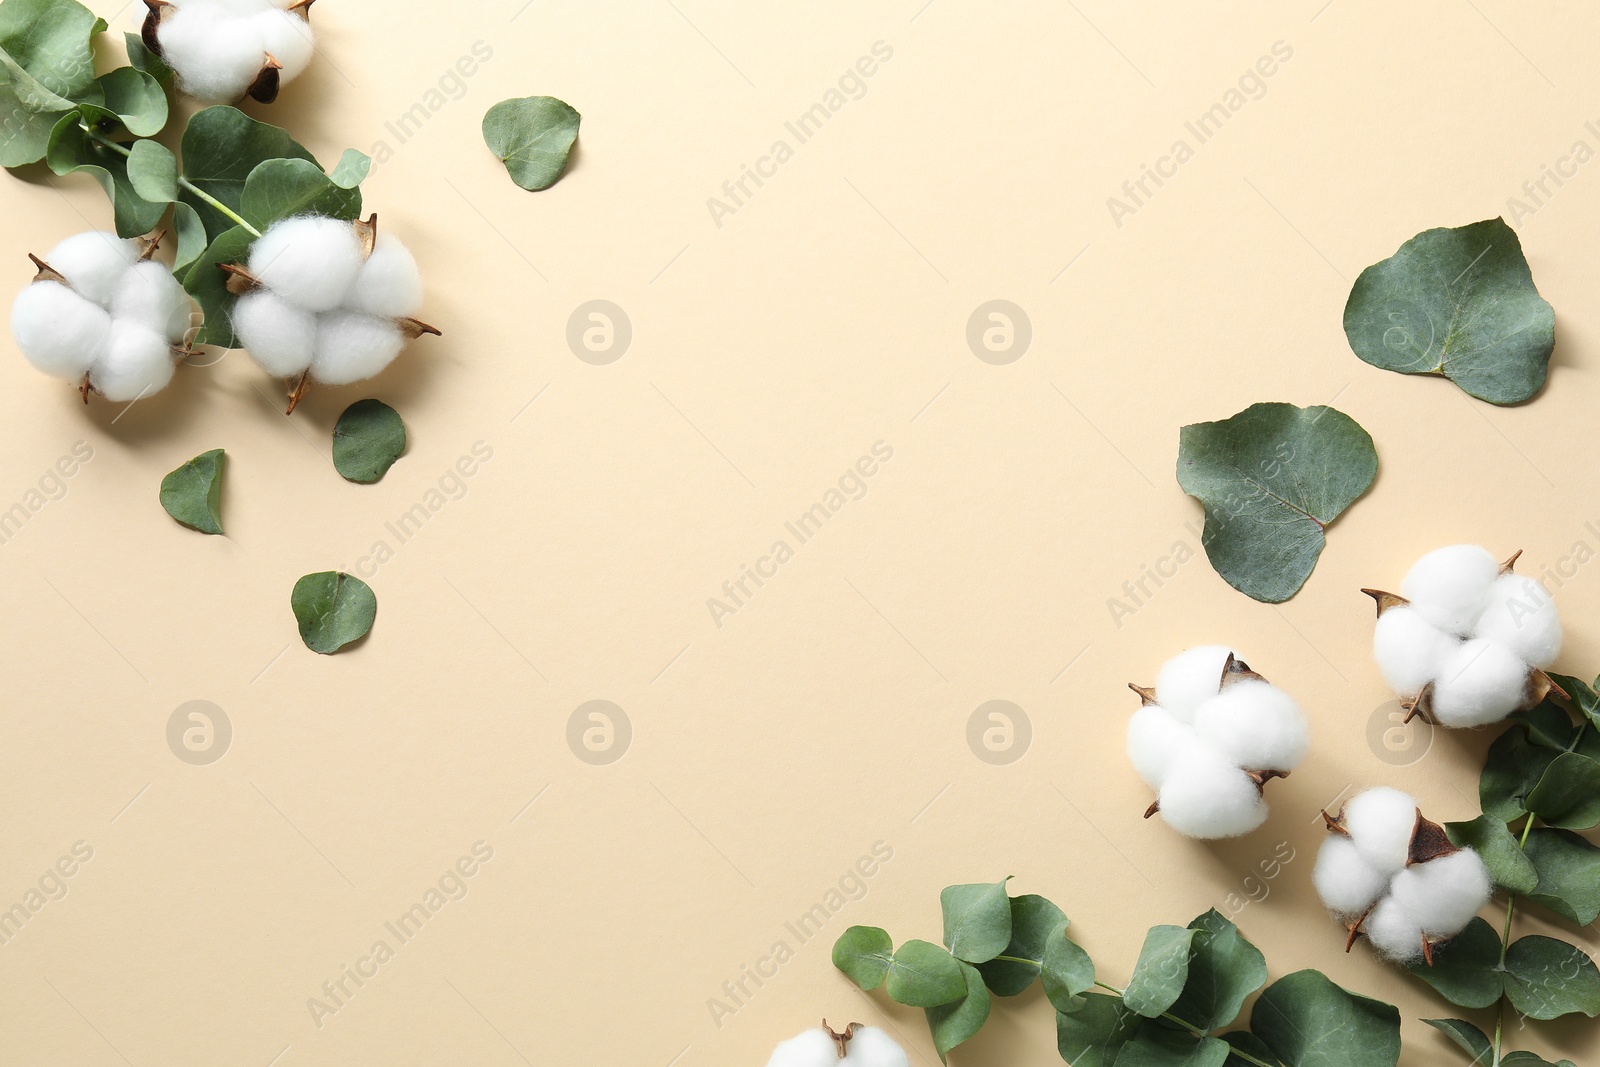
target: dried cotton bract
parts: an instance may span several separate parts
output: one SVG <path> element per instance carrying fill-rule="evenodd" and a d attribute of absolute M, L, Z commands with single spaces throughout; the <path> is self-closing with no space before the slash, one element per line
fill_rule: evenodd
<path fill-rule="evenodd" d="M 252 245 L 247 265 L 228 265 L 229 289 L 240 296 L 232 312 L 233 329 L 250 357 L 272 376 L 297 380 L 290 397 L 291 414 L 312 380 L 335 387 L 371 378 L 387 367 L 410 339 L 440 331 L 412 317 L 421 307 L 423 294 L 420 274 L 412 255 L 396 237 L 377 233 L 377 215 L 356 223 L 326 217 L 298 216 L 275 223 Z"/>
<path fill-rule="evenodd" d="M 1422 557 L 1403 580 L 1400 595 L 1370 589 L 1362 590 L 1377 601 L 1378 619 L 1374 635 L 1374 656 L 1383 675 L 1408 711 L 1408 718 L 1416 716 L 1450 727 L 1470 727 L 1498 722 L 1514 711 L 1534 706 L 1553 690 L 1560 692 L 1544 670 L 1555 662 L 1562 643 L 1562 626 L 1553 601 L 1540 583 L 1512 572 L 1517 555 L 1501 565 L 1482 547 L 1462 545 L 1439 549 Z"/>
<path fill-rule="evenodd" d="M 1309 746 L 1306 719 L 1294 699 L 1269 683 L 1224 646 L 1206 646 L 1187 650 L 1163 666 L 1154 689 L 1131 685 L 1144 702 L 1128 723 L 1127 750 L 1137 773 L 1159 796 L 1144 814 L 1147 819 L 1159 812 L 1168 824 L 1186 836 L 1202 839 L 1233 838 L 1258 828 L 1268 816 L 1263 787 L 1271 778 L 1286 777 L 1301 762 Z"/>
<path fill-rule="evenodd" d="M 842 1034 L 834 1032 L 824 1019 L 821 1027 L 812 1029 L 778 1045 L 766 1067 L 909 1067 L 908 1055 L 881 1029 L 851 1023 Z"/>
<path fill-rule="evenodd" d="M 1330 832 L 1320 851 L 1312 877 L 1323 903 L 1348 930 L 1347 952 L 1363 934 L 1382 956 L 1404 964 L 1424 959 L 1431 965 L 1435 948 L 1460 933 L 1492 896 L 1492 880 L 1477 852 L 1452 845 L 1442 827 L 1425 819 L 1413 798 L 1396 790 L 1378 787 L 1351 798 L 1337 818 L 1323 814 Z"/>
<path fill-rule="evenodd" d="M 71 237 L 56 246 L 45 259 L 30 257 L 38 270 L 34 281 L 17 296 L 12 309 L 12 330 L 20 351 L 37 370 L 78 384 L 86 404 L 92 391 L 118 402 L 131 402 L 165 389 L 185 351 L 183 342 L 190 324 L 191 302 L 167 266 L 150 258 L 158 242 L 121 239 L 109 232 L 88 232 Z"/>
<path fill-rule="evenodd" d="M 315 43 L 308 12 L 314 0 L 144 0 L 148 10 L 141 35 L 145 46 L 171 66 L 184 92 L 207 103 L 235 103 L 247 96 L 266 104 L 275 100 L 281 87 L 304 71 L 313 56 Z"/>

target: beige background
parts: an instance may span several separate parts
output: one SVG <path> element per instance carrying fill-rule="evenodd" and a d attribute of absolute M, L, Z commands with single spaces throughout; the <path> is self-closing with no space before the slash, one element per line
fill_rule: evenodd
<path fill-rule="evenodd" d="M 1581 140 L 1596 149 L 1595 13 L 1579 3 L 1429 2 L 994 5 L 963 0 L 757 5 L 708 0 L 428 3 L 323 0 L 320 59 L 267 115 L 331 163 L 345 146 L 395 148 L 366 186 L 369 204 L 417 253 L 431 285 L 425 317 L 445 329 L 372 384 L 317 393 L 287 421 L 272 383 L 236 352 L 126 412 L 35 374 L 7 347 L 0 509 L 84 441 L 95 456 L 0 549 L 0 586 L 14 621 L 3 647 L 0 896 L 9 905 L 80 840 L 94 856 L 0 953 L 0 1059 L 9 1064 L 751 1064 L 822 1015 L 895 1026 L 920 1064 L 935 1062 L 920 1015 L 856 993 L 830 966 L 828 945 L 852 922 L 937 940 L 939 887 L 1006 876 L 1061 903 L 1109 981 L 1125 981 L 1146 927 L 1222 908 L 1267 952 L 1274 977 L 1308 965 L 1403 1009 L 1408 1066 L 1458 1060 L 1418 1018 L 1456 1014 L 1417 982 L 1341 945 L 1309 888 L 1318 807 L 1379 782 L 1413 789 L 1434 819 L 1471 818 L 1484 736 L 1388 737 L 1362 585 L 1393 584 L 1421 551 L 1463 539 L 1526 552 L 1529 573 L 1600 544 L 1594 449 L 1600 163 L 1582 169 L 1518 227 L 1540 288 L 1558 311 L 1558 348 L 1547 393 L 1522 409 L 1489 408 L 1442 382 L 1383 373 L 1355 360 L 1339 327 L 1350 280 L 1419 229 L 1489 218 Z M 1303 594 L 1280 608 L 1250 602 L 1193 559 L 1117 626 L 1107 601 L 1176 549 L 1194 553 L 1199 510 L 1172 478 L 1178 428 L 1261 400 L 1339 404 L 1378 440 L 1382 475 L 1343 521 Z M 1139 817 L 1149 798 L 1121 754 L 1128 691 L 1184 645 L 1228 640 L 1309 707 L 1316 745 L 1305 769 L 1273 788 L 1271 822 L 1244 841 L 1197 845 Z M 496 100 L 558 94 L 585 114 L 577 164 L 547 193 L 520 192 L 483 148 L 477 124 Z M 372 576 L 381 611 L 369 641 L 333 659 L 302 648 L 286 601 L 301 573 L 359 565 L 381 539 L 397 550 Z M 29 277 L 23 254 L 110 218 L 90 180 L 27 172 L 0 181 L 12 287 Z M 894 457 L 745 607 L 715 626 L 706 604 L 880 440 Z M 1294 54 L 1152 200 L 1116 226 L 1105 203 L 1281 40 Z M 719 228 L 706 204 L 880 40 L 894 50 L 866 87 Z M 480 840 L 494 858 L 320 1028 L 306 1005 Z M 413 446 L 379 486 L 346 485 L 326 460 L 330 426 L 348 403 L 371 394 L 400 408 Z M 155 501 L 162 474 L 213 446 L 229 450 L 223 539 L 179 529 Z M 1052 1014 L 1037 992 L 1000 1006 L 957 1064 L 1056 1063 Z M 1591 565 L 1562 580 L 1568 673 L 1600 671 L 1600 573 Z M 564 341 L 568 316 L 590 299 L 614 300 L 632 320 L 632 347 L 607 367 L 579 361 Z M 1008 367 L 980 362 L 964 341 L 971 311 L 997 297 L 1027 310 L 1033 346 Z M 592 767 L 567 747 L 567 718 L 592 698 L 622 706 L 635 734 L 621 761 Z M 1032 749 L 1009 767 L 981 763 L 965 740 L 973 709 L 996 698 L 1026 709 Z M 165 740 L 173 709 L 198 698 L 226 709 L 232 747 L 209 767 L 180 762 Z M 809 945 L 785 931 L 879 841 L 894 855 Z M 494 54 L 404 145 L 386 130 L 481 40 Z M 493 457 L 402 546 L 384 526 L 427 497 L 478 441 Z M 782 939 L 795 956 L 718 1027 L 707 1004 Z M 1586 1022 L 1513 1029 L 1527 1047 L 1592 1063 L 1600 1043 Z M 1282 850 L 1296 857 L 1268 881 L 1258 868 Z"/>

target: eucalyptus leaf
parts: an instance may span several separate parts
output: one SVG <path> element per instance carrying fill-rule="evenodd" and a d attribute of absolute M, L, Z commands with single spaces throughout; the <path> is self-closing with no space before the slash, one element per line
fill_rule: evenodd
<path fill-rule="evenodd" d="M 1446 823 L 1445 828 L 1451 842 L 1460 847 L 1473 848 L 1481 857 L 1496 885 L 1516 894 L 1530 893 L 1538 883 L 1539 876 L 1532 863 L 1503 821 L 1493 815 L 1483 815 L 1471 821 Z"/>
<path fill-rule="evenodd" d="M 1401 1046 L 1399 1011 L 1393 1006 L 1345 991 L 1316 970 L 1301 970 L 1276 981 L 1262 993 L 1252 1011 L 1252 1032 L 1288 1067 L 1393 1067 L 1398 1062 Z"/>
<path fill-rule="evenodd" d="M 921 940 L 906 941 L 894 954 L 885 979 L 885 990 L 895 1002 L 914 1007 L 935 1007 L 964 999 L 967 994 L 967 983 L 959 961 L 943 948 Z"/>
<path fill-rule="evenodd" d="M 189 204 L 178 202 L 173 204 L 173 223 L 177 236 L 177 242 L 173 267 L 175 275 L 182 278 L 188 267 L 206 251 L 208 240 L 204 225 L 196 211 Z"/>
<path fill-rule="evenodd" d="M 1527 722 L 1514 722 L 1489 748 L 1479 786 L 1481 807 L 1484 813 L 1508 823 L 1527 814 L 1526 800 L 1561 751 L 1537 744 L 1532 740 Z"/>
<path fill-rule="evenodd" d="M 1183 992 L 1188 979 L 1192 946 L 1198 930 L 1164 925 L 1149 930 L 1123 998 L 1128 1008 L 1147 1018 L 1156 1018 L 1171 1009 Z"/>
<path fill-rule="evenodd" d="M 1202 541 L 1213 567 L 1230 585 L 1257 600 L 1275 604 L 1289 599 L 1305 584 L 1324 546 L 1326 528 L 1371 486 L 1377 474 L 1377 456 L 1371 437 L 1354 420 L 1330 407 L 1303 408 L 1281 403 L 1260 403 L 1227 420 L 1186 426 L 1181 432 L 1177 470 L 1180 486 L 1204 505 L 1206 517 Z"/>
<path fill-rule="evenodd" d="M 1055 931 L 1066 929 L 1067 919 L 1061 909 L 1042 896 L 1028 894 L 1010 899 L 1011 940 L 1000 955 L 1008 958 L 995 958 L 977 965 L 990 990 L 998 996 L 1009 997 L 1019 995 L 1032 985 L 1041 972 L 1046 950 Z"/>
<path fill-rule="evenodd" d="M 1083 1006 L 1083 995 L 1094 986 L 1096 972 L 1092 959 L 1084 949 L 1066 936 L 1068 924 L 1064 921 L 1053 930 L 1046 944 L 1042 960 L 1042 983 L 1046 996 L 1058 1011 L 1077 1011 Z"/>
<path fill-rule="evenodd" d="M 987 962 L 1002 953 L 1011 940 L 1012 932 L 1011 908 L 1006 889 L 1006 880 L 992 884 L 951 885 L 941 892 L 945 945 L 956 958 L 972 964 Z"/>
<path fill-rule="evenodd" d="M 337 186 L 343 189 L 355 189 L 366 179 L 370 172 L 372 160 L 368 155 L 353 149 L 346 149 L 328 178 Z"/>
<path fill-rule="evenodd" d="M 884 984 L 893 961 L 893 945 L 889 934 L 880 928 L 852 926 L 836 942 L 832 951 L 832 963 L 864 991 L 873 990 Z"/>
<path fill-rule="evenodd" d="M 1552 680 L 1569 695 L 1572 706 L 1593 726 L 1600 728 L 1600 696 L 1593 686 L 1577 678 L 1565 675 L 1550 673 Z"/>
<path fill-rule="evenodd" d="M 1571 1060 L 1563 1059 L 1552 1063 L 1531 1052 L 1523 1051 L 1516 1051 L 1506 1054 L 1501 1060 L 1501 1067 L 1577 1067 Z"/>
<path fill-rule="evenodd" d="M 1423 1022 L 1445 1034 L 1461 1048 L 1473 1057 L 1472 1067 L 1485 1067 L 1492 1062 L 1494 1047 L 1485 1033 L 1472 1023 L 1457 1019 L 1424 1019 Z"/>
<path fill-rule="evenodd" d="M 198 455 L 167 475 L 161 483 L 160 500 L 163 507 L 176 522 L 206 534 L 223 535 L 220 509 L 223 470 L 225 463 L 225 450 L 215 449 Z"/>
<path fill-rule="evenodd" d="M 1548 825 L 1559 828 L 1576 830 L 1587 829 L 1600 824 L 1600 761 L 1574 752 L 1563 752 L 1551 763 L 1526 799 L 1526 807 Z"/>
<path fill-rule="evenodd" d="M 150 203 L 170 203 L 178 200 L 178 160 L 172 152 L 157 140 L 141 139 L 134 142 L 126 165 L 129 181 L 137 195 Z"/>
<path fill-rule="evenodd" d="M 1103 994 L 1093 993 L 1085 995 L 1083 1004 L 1076 1012 L 1057 1012 L 1058 1054 L 1072 1067 L 1115 1067 L 1118 1056 L 1125 1045 L 1145 1021 L 1138 1014 L 1127 1009 L 1120 998 Z"/>
<path fill-rule="evenodd" d="M 184 287 L 200 305 L 204 315 L 204 322 L 195 340 L 199 344 L 210 344 L 225 348 L 237 348 L 237 341 L 231 326 L 231 311 L 236 299 L 226 288 L 227 277 L 218 265 L 244 262 L 256 236 L 242 227 L 234 227 L 213 240 L 190 266 L 183 278 Z M 179 208 L 188 206 L 180 202 Z"/>
<path fill-rule="evenodd" d="M 169 87 L 173 80 L 174 74 L 169 65 L 160 57 L 151 52 L 138 33 L 126 32 L 124 36 L 129 61 L 131 66 L 152 76 L 162 87 Z"/>
<path fill-rule="evenodd" d="M 1152 1024 L 1147 1024 L 1139 1027 L 1122 1049 L 1116 1061 L 1117 1067 L 1222 1067 L 1229 1058 L 1231 1050 L 1227 1042 L 1215 1037 L 1198 1037 L 1186 1031 Z"/>
<path fill-rule="evenodd" d="M 1536 745 L 1563 751 L 1568 750 L 1576 740 L 1577 730 L 1569 714 L 1553 702 L 1547 700 L 1526 711 L 1519 711 L 1508 717 L 1512 721 L 1522 724 L 1527 731 L 1530 741 Z"/>
<path fill-rule="evenodd" d="M 1538 827 L 1530 832 L 1526 846 L 1526 857 L 1535 873 L 1536 884 L 1522 891 L 1525 898 L 1581 926 L 1588 926 L 1600 916 L 1600 849 L 1579 835 L 1567 830 Z"/>
<path fill-rule="evenodd" d="M 959 965 L 965 982 L 966 996 L 961 1000 L 940 1006 L 927 1008 L 926 1013 L 931 1035 L 942 1062 L 948 1062 L 947 1055 L 949 1051 L 974 1036 L 987 1020 L 991 1009 L 991 996 L 980 974 L 974 966 L 962 961 Z"/>
<path fill-rule="evenodd" d="M 71 109 L 49 112 L 35 112 L 20 97 L 12 83 L 0 78 L 0 125 L 0 166 L 11 168 L 39 162 L 47 152 L 51 133 L 58 121 L 69 115 L 75 116 L 77 112 Z"/>
<path fill-rule="evenodd" d="M 310 650 L 329 656 L 368 635 L 375 619 L 377 604 L 373 590 L 360 579 L 345 573 L 330 571 L 305 575 L 296 583 L 291 596 L 291 606 L 297 619 L 302 640 Z"/>
<path fill-rule="evenodd" d="M 1235 1031 L 1223 1035 L 1224 1040 L 1229 1044 L 1231 1048 L 1250 1055 L 1253 1059 L 1248 1060 L 1237 1054 L 1231 1056 L 1225 1063 L 1225 1067 L 1256 1067 L 1260 1062 L 1272 1063 L 1277 1062 L 1270 1049 L 1258 1038 L 1247 1031 Z"/>
<path fill-rule="evenodd" d="M 129 66 L 114 69 L 97 79 L 105 109 L 116 116 L 122 128 L 138 137 L 145 138 L 158 134 L 166 125 L 169 109 L 166 93 L 158 80 L 149 74 Z"/>
<path fill-rule="evenodd" d="M 1474 397 L 1496 404 L 1516 404 L 1531 398 L 1543 387 L 1554 342 L 1554 311 L 1538 293 L 1516 233 L 1502 219 L 1496 218 L 1460 227 L 1427 230 L 1403 244 L 1395 255 L 1364 270 L 1353 286 L 1344 314 L 1344 328 L 1352 349 L 1364 361 L 1387 371 L 1445 376 Z"/>
<path fill-rule="evenodd" d="M 1600 973 L 1591 957 L 1575 946 L 1550 937 L 1531 934 L 1512 943 L 1506 953 L 1504 981 L 1507 998 L 1516 1010 L 1535 1019 L 1547 1020 L 1578 1012 L 1591 1018 L 1600 1013 Z"/>
<path fill-rule="evenodd" d="M 190 183 L 237 213 L 241 209 L 246 183 L 255 167 L 266 160 L 284 158 L 302 159 L 317 164 L 313 155 L 280 128 L 251 118 L 232 106 L 218 105 L 197 112 L 189 121 L 182 138 L 181 153 L 184 163 L 184 176 Z M 198 213 L 212 242 L 235 226 L 235 222 L 192 193 L 185 191 L 182 199 Z"/>
<path fill-rule="evenodd" d="M 1236 925 L 1212 909 L 1189 924 L 1195 933 L 1188 962 L 1188 975 L 1180 997 L 1172 1009 L 1172 1013 L 1204 1031 L 1218 1030 L 1230 1024 L 1238 1017 L 1246 999 L 1266 983 L 1268 971 L 1263 954 L 1241 935 Z"/>
<path fill-rule="evenodd" d="M 51 134 L 45 158 L 51 170 L 58 175 L 85 174 L 93 178 L 112 202 L 115 229 L 120 237 L 130 238 L 147 234 L 158 225 L 166 209 L 164 204 L 150 202 L 139 195 L 129 178 L 126 157 L 91 138 L 79 123 L 77 111 L 61 117 Z"/>
<path fill-rule="evenodd" d="M 532 191 L 543 190 L 559 180 L 579 131 L 581 116 L 574 108 L 553 97 L 535 96 L 504 101 L 489 109 L 482 123 L 484 139 L 489 148 L 505 165 L 513 181 L 522 188 Z"/>
<path fill-rule="evenodd" d="M 313 162 L 296 158 L 266 160 L 257 165 L 248 176 L 238 206 L 239 213 L 255 227 L 263 231 L 278 220 L 294 215 L 311 214 L 349 220 L 359 217 L 363 199 L 358 188 L 344 188 L 338 185 Z"/>
<path fill-rule="evenodd" d="M 1408 968 L 1452 1004 L 1471 1009 L 1489 1008 L 1500 999 L 1504 989 L 1499 963 L 1502 944 L 1499 934 L 1483 918 L 1474 918 L 1463 931 L 1447 943 L 1434 949 L 1432 966 L 1420 960 Z"/>
<path fill-rule="evenodd" d="M 107 24 L 75 0 L 8 0 L 0 6 L 0 131 L 0 166 L 13 167 L 40 161 L 47 155 L 53 129 L 79 105 L 101 103 L 104 97 L 96 82 L 92 40 Z"/>

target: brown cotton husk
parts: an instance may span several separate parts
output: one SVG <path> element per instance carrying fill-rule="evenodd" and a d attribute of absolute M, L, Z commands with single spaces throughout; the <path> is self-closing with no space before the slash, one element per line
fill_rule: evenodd
<path fill-rule="evenodd" d="M 375 211 L 365 220 L 356 220 L 352 225 L 361 244 L 363 259 L 370 258 L 374 251 L 378 232 L 378 216 Z"/>
<path fill-rule="evenodd" d="M 28 257 L 35 267 L 37 272 L 33 282 L 48 281 L 54 282 L 71 287 L 67 279 L 42 259 L 30 253 Z"/>
<path fill-rule="evenodd" d="M 425 335 L 442 336 L 442 332 L 436 328 L 415 318 L 402 318 L 397 323 L 408 340 L 415 340 Z"/>
<path fill-rule="evenodd" d="M 1265 681 L 1264 677 L 1250 668 L 1248 664 L 1230 653 L 1225 663 L 1219 685 L 1219 691 L 1245 680 Z"/>
<path fill-rule="evenodd" d="M 261 71 L 246 93 L 249 98 L 264 104 L 271 104 L 277 99 L 281 86 L 281 74 L 282 66 L 271 54 L 267 52 Z"/>
<path fill-rule="evenodd" d="M 1362 587 L 1361 592 L 1373 598 L 1376 603 L 1377 614 L 1380 618 L 1385 612 L 1393 608 L 1409 605 L 1409 601 L 1405 598 L 1395 594 L 1380 590 Z"/>
<path fill-rule="evenodd" d="M 1529 675 L 1524 703 L 1520 710 L 1529 710 L 1541 703 L 1552 693 L 1570 702 L 1571 696 L 1543 670 L 1533 668 Z"/>
<path fill-rule="evenodd" d="M 141 39 L 146 48 L 157 57 L 162 57 L 164 53 L 159 40 L 158 30 L 162 22 L 174 9 L 168 0 L 143 0 L 148 10 L 141 28 Z"/>
<path fill-rule="evenodd" d="M 1419 808 L 1409 849 L 1408 866 L 1420 864 L 1459 852 L 1460 848 L 1451 842 L 1444 828 L 1440 825 L 1425 818 Z"/>
<path fill-rule="evenodd" d="M 259 282 L 246 268 L 238 264 L 218 264 L 218 269 L 229 276 L 226 285 L 227 290 L 231 295 L 238 296 L 244 295 L 259 287 Z"/>
<path fill-rule="evenodd" d="M 822 1027 L 834 1042 L 840 1060 L 846 1059 L 849 1042 L 854 1038 L 856 1030 L 862 1028 L 864 1024 L 856 1023 L 849 1024 L 842 1033 L 833 1031 L 824 1017 Z"/>

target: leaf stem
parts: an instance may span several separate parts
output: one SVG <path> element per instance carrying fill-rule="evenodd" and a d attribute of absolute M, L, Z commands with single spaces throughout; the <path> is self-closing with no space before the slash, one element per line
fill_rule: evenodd
<path fill-rule="evenodd" d="M 261 232 L 246 220 L 222 202 L 180 175 L 175 179 L 178 185 L 222 214 L 257 238 L 262 236 Z M 98 133 L 87 125 L 80 122 L 80 127 L 88 137 L 97 143 L 118 153 L 126 158 L 131 158 L 131 150 L 120 143 Z"/>
<path fill-rule="evenodd" d="M 1507 998 L 1504 992 L 1497 1005 L 1495 1032 L 1493 1044 L 1493 1059 L 1489 1067 L 1499 1067 L 1502 1063 L 1503 1028 Z M 1503 929 L 1501 949 L 1499 959 L 1499 967 L 1503 970 L 1509 949 L 1512 927 L 1516 906 L 1516 895 L 1508 891 L 1506 915 Z M 1519 850 L 1524 851 L 1536 818 L 1530 812 L 1518 842 Z"/>
<path fill-rule="evenodd" d="M 1176 1024 L 1183 1028 L 1198 1038 L 1210 1038 L 1211 1034 L 1169 1012 L 1163 1012 L 1161 1018 Z M 1237 1058 L 1258 1067 L 1275 1067 L 1275 1065 L 1260 1059 L 1241 1049 L 1230 1046 L 1230 1057 Z M 1125 991 L 1103 982 L 1096 980 L 1094 985 L 1115 994 L 1119 997 L 1125 997 Z"/>

